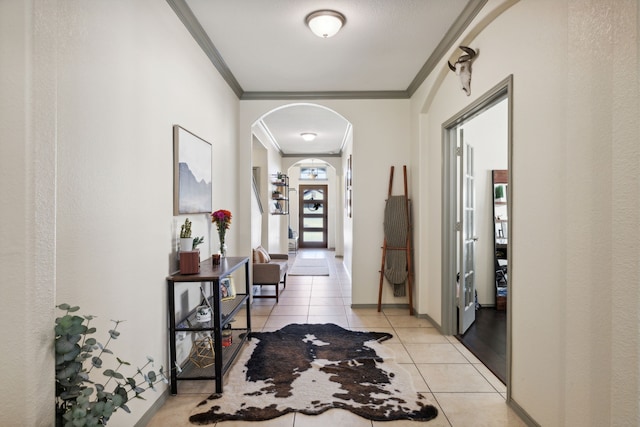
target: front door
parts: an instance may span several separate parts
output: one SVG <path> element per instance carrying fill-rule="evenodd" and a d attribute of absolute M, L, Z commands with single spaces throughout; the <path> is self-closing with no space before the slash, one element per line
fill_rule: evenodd
<path fill-rule="evenodd" d="M 300 229 L 299 238 L 299 248 L 327 248 L 327 214 L 328 210 L 327 201 L 327 185 L 300 185 L 299 212 L 299 225 Z"/>
<path fill-rule="evenodd" d="M 459 310 L 459 333 L 463 335 L 475 320 L 475 279 L 475 249 L 477 238 L 475 232 L 475 192 L 473 147 L 464 142 L 462 129 L 460 135 L 461 152 L 460 199 L 459 204 L 460 208 L 458 229 L 460 236 L 459 253 L 460 266 L 458 304 Z"/>

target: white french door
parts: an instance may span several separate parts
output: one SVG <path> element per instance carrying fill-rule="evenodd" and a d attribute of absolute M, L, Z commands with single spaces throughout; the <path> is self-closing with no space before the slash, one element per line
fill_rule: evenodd
<path fill-rule="evenodd" d="M 478 239 L 475 232 L 475 207 L 476 203 L 475 196 L 474 165 L 474 150 L 472 146 L 464 142 L 462 128 L 460 134 L 461 157 L 460 162 L 460 199 L 458 204 L 460 208 L 458 228 L 460 238 L 459 242 L 459 289 L 458 296 L 459 318 L 459 333 L 463 334 L 475 320 L 475 291 L 476 287 L 475 262 L 475 247 Z"/>

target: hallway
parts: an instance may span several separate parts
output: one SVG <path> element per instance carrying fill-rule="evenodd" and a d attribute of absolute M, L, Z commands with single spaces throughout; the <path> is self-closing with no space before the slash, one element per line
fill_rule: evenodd
<path fill-rule="evenodd" d="M 279 304 L 273 299 L 256 299 L 252 307 L 252 326 L 255 331 L 272 331 L 292 323 L 332 323 L 354 330 L 366 330 L 392 333 L 394 337 L 386 344 L 393 348 L 397 361 L 414 376 L 416 390 L 425 393 L 439 410 L 439 416 L 425 425 L 436 427 L 462 427 L 477 425 L 501 427 L 525 425 L 505 403 L 506 387 L 453 336 L 443 336 L 427 320 L 408 315 L 408 309 L 388 309 L 379 314 L 376 308 L 351 309 L 351 283 L 340 258 L 336 258 L 331 250 L 300 250 L 297 255 L 290 254 L 290 265 L 295 256 L 309 258 L 326 257 L 330 268 L 330 276 L 288 276 L 286 290 L 281 291 Z M 227 427 L 246 426 L 309 427 L 330 425 L 356 427 L 399 427 L 415 425 L 412 421 L 373 422 L 354 415 L 346 411 L 332 410 L 318 416 L 292 414 L 265 422 L 224 422 L 217 425 Z M 212 385 L 208 383 L 206 391 L 201 388 L 204 384 L 197 382 L 178 396 L 171 396 L 147 427 L 166 427 L 189 426 L 188 415 L 198 402 L 211 393 Z"/>

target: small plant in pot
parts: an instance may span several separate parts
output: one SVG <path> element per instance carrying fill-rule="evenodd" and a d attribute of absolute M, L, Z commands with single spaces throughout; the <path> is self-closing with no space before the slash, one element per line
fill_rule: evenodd
<path fill-rule="evenodd" d="M 193 238 L 192 244 L 192 248 L 194 251 L 197 250 L 197 246 L 198 246 L 204 242 L 204 237 L 202 236 L 198 237 Z"/>
<path fill-rule="evenodd" d="M 112 321 L 116 324 L 109 332 L 109 339 L 104 346 L 89 335 L 96 333 L 96 328 L 88 326 L 95 316 L 79 316 L 74 314 L 80 307 L 73 307 L 67 304 L 62 304 L 56 307 L 66 312 L 64 316 L 55 319 L 55 333 L 56 427 L 93 426 L 106 425 L 113 413 L 120 409 L 130 413 L 127 403 L 131 398 L 143 399 L 141 395 L 160 381 L 169 383 L 161 366 L 157 372 L 148 369 L 149 365 L 153 365 L 153 359 L 147 356 L 147 362 L 132 375 L 126 376 L 119 370 L 131 364 L 113 355 L 108 347 L 112 340 L 116 340 L 121 333 L 116 330 L 122 321 Z M 104 358 L 108 355 L 115 359 L 116 367 L 112 369 L 103 368 Z M 96 378 L 101 370 L 105 382 Z"/>
<path fill-rule="evenodd" d="M 192 232 L 191 228 L 192 222 L 186 217 L 185 223 L 181 225 L 180 236 L 180 251 L 193 251 L 193 245 Z"/>

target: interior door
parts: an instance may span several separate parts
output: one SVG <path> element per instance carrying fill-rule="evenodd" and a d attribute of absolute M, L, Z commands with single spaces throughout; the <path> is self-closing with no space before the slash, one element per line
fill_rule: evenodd
<path fill-rule="evenodd" d="M 327 185 L 300 185 L 299 210 L 299 226 L 300 230 L 299 237 L 299 248 L 327 248 L 327 237 L 328 233 L 327 222 L 327 214 L 328 210 L 327 201 Z"/>
<path fill-rule="evenodd" d="M 461 157 L 460 162 L 460 199 L 459 204 L 460 208 L 458 229 L 460 236 L 460 250 L 459 259 L 460 268 L 458 302 L 459 312 L 459 333 L 463 334 L 475 320 L 475 279 L 475 247 L 477 239 L 475 232 L 475 206 L 474 157 L 474 151 L 472 146 L 464 142 L 462 130 L 460 130 Z"/>

